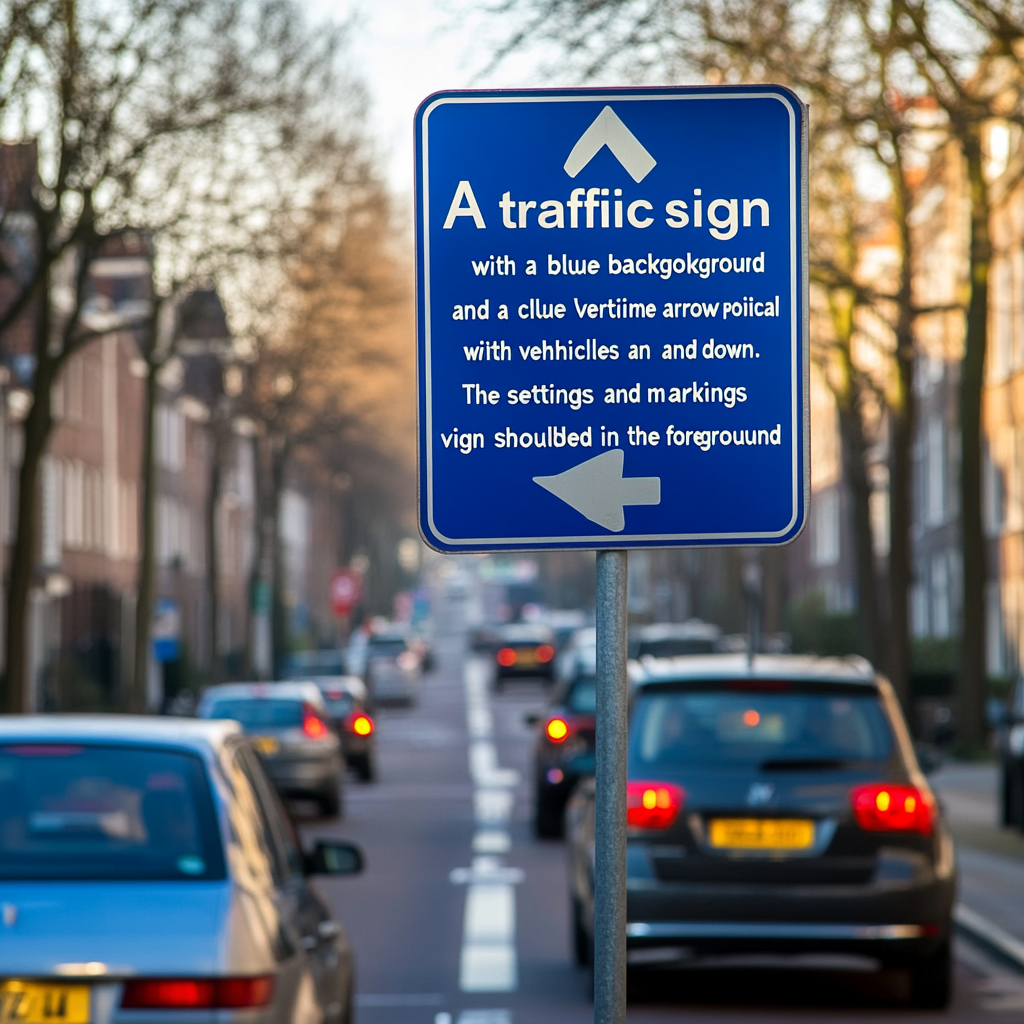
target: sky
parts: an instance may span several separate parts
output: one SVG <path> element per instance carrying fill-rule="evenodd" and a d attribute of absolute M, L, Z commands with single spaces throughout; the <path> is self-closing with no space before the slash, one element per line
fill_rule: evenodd
<path fill-rule="evenodd" d="M 380 147 L 386 176 L 396 194 L 407 197 L 412 191 L 413 115 L 422 98 L 441 89 L 496 86 L 569 84 L 538 78 L 539 52 L 527 53 L 509 60 L 487 77 L 477 77 L 492 55 L 488 42 L 501 37 L 501 25 L 479 13 L 480 4 L 462 0 L 350 0 L 346 7 L 324 0 L 306 0 L 312 17 L 341 17 L 354 11 L 358 18 L 354 51 L 358 69 L 367 84 L 372 102 L 371 129 Z"/>

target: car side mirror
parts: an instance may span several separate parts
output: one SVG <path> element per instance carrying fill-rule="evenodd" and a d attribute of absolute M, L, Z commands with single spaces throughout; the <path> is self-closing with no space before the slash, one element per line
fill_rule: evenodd
<path fill-rule="evenodd" d="M 318 841 L 312 852 L 308 853 L 305 858 L 306 873 L 310 875 L 330 875 L 334 876 L 353 875 L 361 873 L 364 867 L 364 857 L 359 847 L 352 843 L 329 841 Z"/>
<path fill-rule="evenodd" d="M 541 714 L 538 712 L 529 712 L 523 715 L 523 722 L 529 727 L 535 727 L 539 722 L 541 718 Z"/>

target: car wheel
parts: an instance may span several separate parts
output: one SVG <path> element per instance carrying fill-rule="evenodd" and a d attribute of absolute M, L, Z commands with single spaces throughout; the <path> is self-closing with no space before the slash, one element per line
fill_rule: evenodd
<path fill-rule="evenodd" d="M 935 951 L 912 966 L 910 970 L 911 990 L 911 1002 L 916 1007 L 932 1009 L 943 1009 L 948 1006 L 952 995 L 952 967 L 950 942 L 946 940 Z"/>
<path fill-rule="evenodd" d="M 341 788 L 336 782 L 333 786 L 321 792 L 318 801 L 322 816 L 326 818 L 337 818 L 342 816 L 342 801 Z"/>
<path fill-rule="evenodd" d="M 354 765 L 357 775 L 362 782 L 371 782 L 375 780 L 376 776 L 376 771 L 375 760 L 370 752 L 359 756 Z"/>
<path fill-rule="evenodd" d="M 1004 827 L 1016 825 L 1015 804 L 1015 790 L 1013 774 L 1009 766 L 1004 763 L 1001 774 L 1001 799 L 1000 803 L 1001 815 L 1001 823 Z"/>
<path fill-rule="evenodd" d="M 578 967 L 588 967 L 592 962 L 592 941 L 584 926 L 582 918 L 582 909 L 578 898 L 572 896 L 571 900 L 572 912 L 572 927 L 574 960 Z"/>
<path fill-rule="evenodd" d="M 535 807 L 534 828 L 536 836 L 540 838 L 561 838 L 564 833 L 564 816 L 561 802 L 542 786 L 538 785 L 536 794 Z"/>

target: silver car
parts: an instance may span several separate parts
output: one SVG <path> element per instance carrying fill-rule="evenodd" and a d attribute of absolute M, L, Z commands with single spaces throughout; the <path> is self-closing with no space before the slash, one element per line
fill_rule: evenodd
<path fill-rule="evenodd" d="M 412 648 L 407 633 L 395 629 L 371 634 L 367 646 L 365 677 L 373 702 L 383 704 L 414 705 L 418 699 L 421 671 L 420 658 Z"/>
<path fill-rule="evenodd" d="M 234 722 L 118 716 L 29 716 L 0 718 L 0 1017 L 25 1024 L 210 1024 L 350 1023 L 354 981 L 348 940 L 309 879 L 310 874 L 352 874 L 362 869 L 361 853 L 348 843 L 322 843 L 305 855 L 251 744 Z"/>
<path fill-rule="evenodd" d="M 236 720 L 253 737 L 268 773 L 282 795 L 312 799 L 318 803 L 324 816 L 337 817 L 342 809 L 343 759 L 340 741 L 320 689 L 314 682 L 287 682 L 283 683 L 240 683 L 211 687 L 204 692 L 197 711 L 199 718 Z"/>

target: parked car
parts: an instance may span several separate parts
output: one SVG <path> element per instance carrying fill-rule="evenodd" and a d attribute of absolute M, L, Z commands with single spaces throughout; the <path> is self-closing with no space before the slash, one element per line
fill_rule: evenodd
<path fill-rule="evenodd" d="M 199 718 L 235 720 L 253 738 L 271 778 L 282 795 L 316 800 L 325 816 L 338 816 L 342 809 L 343 766 L 340 740 L 332 725 L 325 702 L 317 685 L 311 682 L 282 682 L 278 683 L 238 683 L 211 687 L 204 692 L 197 711 Z"/>
<path fill-rule="evenodd" d="M 553 634 L 548 626 L 538 623 L 522 623 L 503 626 L 498 631 L 495 654 L 495 688 L 499 689 L 507 678 L 538 677 L 551 681 L 553 677 L 555 651 Z"/>
<path fill-rule="evenodd" d="M 550 706 L 544 715 L 530 714 L 526 716 L 527 724 L 535 726 L 534 761 L 535 798 L 534 827 L 537 837 L 556 838 L 562 836 L 565 806 L 579 779 L 594 775 L 595 741 L 596 680 L 592 671 L 557 685 Z"/>
<path fill-rule="evenodd" d="M 316 874 L 354 874 L 362 868 L 362 854 L 348 842 L 322 842 L 305 854 L 258 757 L 237 723 L 128 716 L 7 716 L 0 720 L 0 886 L 3 892 L 3 925 L 0 929 L 0 999 L 12 1020 L 58 1024 L 207 1021 L 283 1024 L 315 1019 L 331 1024 L 351 1024 L 354 980 L 351 946 L 310 877 Z"/>
<path fill-rule="evenodd" d="M 680 624 L 664 623 L 641 626 L 632 631 L 629 639 L 630 657 L 637 659 L 649 656 L 659 658 L 712 653 L 716 652 L 722 636 L 720 629 L 716 626 L 698 619 L 692 619 Z"/>
<path fill-rule="evenodd" d="M 414 705 L 418 699 L 420 679 L 422 672 L 420 659 L 413 647 L 405 630 L 384 628 L 369 635 L 366 650 L 365 680 L 374 703 L 402 704 L 408 706 Z"/>
<path fill-rule="evenodd" d="M 1015 683 L 1008 700 L 1003 720 L 997 732 L 997 737 L 1001 766 L 1001 820 L 1003 825 L 1024 830 L 1024 677 Z"/>
<path fill-rule="evenodd" d="M 553 670 L 556 683 L 567 683 L 581 677 L 596 677 L 596 627 L 576 629 L 565 645 L 557 650 Z"/>
<path fill-rule="evenodd" d="M 342 753 L 348 766 L 354 770 L 362 781 L 372 781 L 376 776 L 376 729 L 374 720 L 368 709 L 368 692 L 365 683 L 357 677 L 351 676 L 323 677 L 316 680 L 332 722 L 341 741 Z"/>
<path fill-rule="evenodd" d="M 854 954 L 909 971 L 912 1000 L 920 1006 L 945 1007 L 951 995 L 951 919 L 956 880 L 953 842 L 941 810 L 917 762 L 909 733 L 891 686 L 863 660 L 763 655 L 751 667 L 742 655 L 649 659 L 633 666 L 627 773 L 627 961 L 631 970 L 689 964 L 733 954 Z M 570 800 L 566 816 L 570 850 L 570 895 L 577 958 L 588 959 L 593 932 L 594 782 L 583 780 Z"/>

